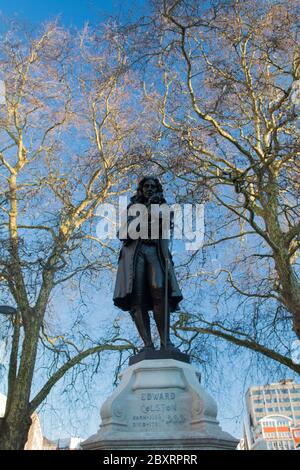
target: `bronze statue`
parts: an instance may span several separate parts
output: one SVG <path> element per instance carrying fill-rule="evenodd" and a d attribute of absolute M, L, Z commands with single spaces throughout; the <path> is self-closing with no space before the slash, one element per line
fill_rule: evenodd
<path fill-rule="evenodd" d="M 121 309 L 129 312 L 144 343 L 143 351 L 149 351 L 154 350 L 151 334 L 149 311 L 153 311 L 154 318 L 160 337 L 161 349 L 168 350 L 177 350 L 171 342 L 169 334 L 170 326 L 170 313 L 176 310 L 179 303 L 183 298 L 175 276 L 172 258 L 168 245 L 170 240 L 162 238 L 161 226 L 159 232 L 159 238 L 151 239 L 150 225 L 151 219 L 150 212 L 152 204 L 166 204 L 163 194 L 162 186 L 156 177 L 146 176 L 139 182 L 136 194 L 132 198 L 127 210 L 134 204 L 144 204 L 147 208 L 149 233 L 147 238 L 139 238 L 135 240 L 128 238 L 123 240 L 119 237 L 123 242 L 120 254 L 114 296 L 114 304 Z M 130 215 L 127 219 L 128 225 L 135 218 Z"/>

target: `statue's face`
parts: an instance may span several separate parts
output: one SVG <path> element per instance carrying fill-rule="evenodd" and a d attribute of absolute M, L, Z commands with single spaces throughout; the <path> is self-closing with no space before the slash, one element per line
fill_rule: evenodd
<path fill-rule="evenodd" d="M 145 199 L 148 199 L 152 197 L 157 191 L 157 186 L 155 180 L 151 179 L 147 179 L 144 183 L 142 189 L 143 195 Z"/>

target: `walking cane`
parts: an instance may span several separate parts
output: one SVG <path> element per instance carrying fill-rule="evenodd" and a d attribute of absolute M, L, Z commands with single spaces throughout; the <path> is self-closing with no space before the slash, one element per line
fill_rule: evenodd
<path fill-rule="evenodd" d="M 169 270 L 169 266 L 168 249 L 166 254 L 165 261 L 165 313 L 164 324 L 165 322 L 164 335 L 165 349 L 167 349 L 167 345 L 168 331 L 169 327 L 170 327 L 168 319 L 169 314 L 168 295 L 168 283 L 169 281 L 168 276 Z M 172 250 L 173 242 L 173 230 L 174 226 L 172 221 L 171 223 L 170 231 L 171 235 L 171 241 L 170 250 Z"/>
<path fill-rule="evenodd" d="M 165 319 L 164 337 L 165 349 L 167 349 L 168 327 L 168 314 L 169 316 L 168 307 L 168 273 L 169 261 L 167 255 L 165 258 L 165 316 L 164 321 Z"/>

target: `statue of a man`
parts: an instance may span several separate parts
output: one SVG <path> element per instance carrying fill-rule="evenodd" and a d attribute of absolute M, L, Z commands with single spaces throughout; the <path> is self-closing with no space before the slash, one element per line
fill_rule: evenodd
<path fill-rule="evenodd" d="M 183 298 L 175 276 L 171 254 L 168 247 L 169 240 L 162 237 L 162 231 L 160 226 L 158 238 L 151 238 L 151 204 L 166 204 L 163 194 L 162 186 L 156 177 L 149 176 L 144 178 L 139 182 L 136 194 L 132 198 L 127 210 L 134 204 L 142 204 L 147 207 L 148 225 L 148 238 L 142 238 L 141 233 L 138 239 L 124 239 L 120 254 L 114 296 L 114 304 L 121 309 L 129 312 L 144 343 L 144 350 L 154 349 L 151 334 L 149 311 L 153 311 L 155 321 L 160 337 L 161 349 L 173 349 L 174 347 L 170 340 L 169 334 L 170 324 L 170 312 L 175 311 L 179 303 Z M 134 217 L 130 215 L 127 219 L 128 226 Z M 167 289 L 164 288 L 167 276 Z M 166 289 L 168 293 L 168 299 L 166 299 Z M 166 277 L 166 268 L 169 273 Z"/>

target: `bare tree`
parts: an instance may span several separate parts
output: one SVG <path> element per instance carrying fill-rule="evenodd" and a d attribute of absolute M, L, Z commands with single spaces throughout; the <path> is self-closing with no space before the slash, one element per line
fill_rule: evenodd
<path fill-rule="evenodd" d="M 111 271 L 116 251 L 114 246 L 97 238 L 95 230 L 96 208 L 101 203 L 115 200 L 131 184 L 126 172 L 132 163 L 131 151 L 139 141 L 136 115 L 131 91 L 135 86 L 134 76 L 127 71 L 125 66 L 126 58 L 118 40 L 107 42 L 105 26 L 96 33 L 87 29 L 72 35 L 57 24 L 53 23 L 33 32 L 14 25 L 2 35 L 0 54 L 2 79 L 5 84 L 5 103 L 0 106 L 0 127 L 1 139 L 0 162 L 1 228 L 0 261 L 1 289 L 3 301 L 8 302 L 17 310 L 10 325 L 13 329 L 8 376 L 7 406 L 0 430 L 0 449 L 23 449 L 26 441 L 32 413 L 42 402 L 56 383 L 70 369 L 81 365 L 83 360 L 104 350 L 124 351 L 133 347 L 131 343 L 119 337 L 116 330 L 105 336 L 105 332 L 92 335 L 85 334 L 82 323 L 71 331 L 63 331 L 55 335 L 51 334 L 51 303 L 61 287 L 75 282 L 82 293 L 82 283 L 88 283 L 102 272 L 104 277 Z M 38 358 L 43 348 L 48 358 L 50 375 L 44 376 L 44 383 L 33 397 L 32 385 L 38 371 Z"/>
<path fill-rule="evenodd" d="M 299 232 L 299 96 L 300 60 L 298 47 L 299 39 L 299 3 L 295 1 L 267 2 L 246 1 L 213 2 L 167 1 L 153 1 L 152 15 L 121 31 L 132 35 L 131 48 L 133 66 L 142 66 L 145 79 L 145 98 L 151 108 L 161 118 L 156 130 L 157 151 L 154 159 L 159 167 L 179 178 L 178 189 L 184 186 L 189 200 L 200 202 L 207 199 L 207 209 L 205 253 L 218 249 L 222 262 L 218 269 L 198 269 L 198 276 L 203 280 L 209 277 L 213 283 L 223 284 L 224 295 L 233 296 L 252 304 L 251 321 L 243 317 L 241 308 L 232 318 L 235 325 L 226 325 L 236 332 L 236 341 L 240 334 L 251 334 L 249 322 L 257 327 L 257 318 L 263 322 L 267 304 L 273 307 L 273 316 L 267 315 L 269 331 L 277 325 L 283 338 L 292 339 L 288 323 L 292 321 L 294 331 L 300 339 Z M 197 253 L 192 253 L 191 262 L 197 258 Z M 192 271 L 192 279 L 197 278 L 197 271 Z M 211 333 L 216 334 L 213 321 Z"/>

